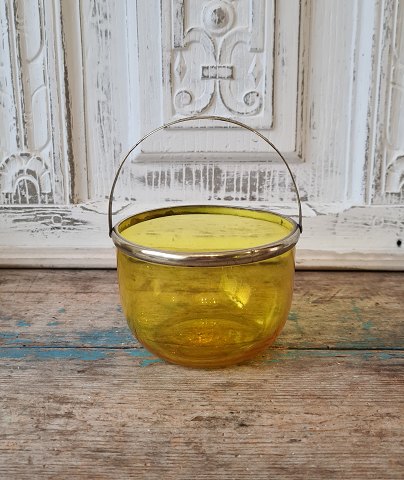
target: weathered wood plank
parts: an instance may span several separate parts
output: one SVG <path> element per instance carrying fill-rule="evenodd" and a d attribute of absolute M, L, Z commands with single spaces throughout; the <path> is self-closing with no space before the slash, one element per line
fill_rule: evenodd
<path fill-rule="evenodd" d="M 34 346 L 68 345 L 72 347 L 88 346 L 119 347 L 129 347 L 137 345 L 128 329 L 120 307 L 116 271 L 81 270 L 0 270 L 0 319 L 1 323 L 0 346 L 14 347 L 23 345 Z M 278 347 L 299 348 L 333 348 L 340 349 L 373 348 L 404 348 L 404 302 L 403 287 L 404 273 L 360 272 L 297 272 L 294 298 L 289 320 L 276 343 Z"/>
<path fill-rule="evenodd" d="M 167 364 L 147 352 L 131 337 L 120 309 L 115 271 L 45 270 L 1 270 L 0 275 L 0 464 L 0 478 L 88 478 L 207 479 L 238 478 L 327 479 L 332 478 L 401 479 L 404 468 L 403 412 L 404 408 L 402 289 L 403 274 L 372 272 L 297 272 L 294 303 L 289 322 L 275 347 L 247 364 L 219 370 L 193 370 Z"/>
<path fill-rule="evenodd" d="M 331 479 L 401 479 L 404 467 L 403 414 L 404 383 L 402 373 L 404 362 L 402 352 L 358 352 L 276 351 L 265 357 L 265 362 L 254 362 L 247 365 L 212 371 L 195 370 L 159 363 L 137 368 L 142 360 L 124 350 L 89 349 L 104 352 L 104 356 L 96 360 L 75 357 L 64 359 L 57 356 L 46 358 L 2 359 L 0 363 L 0 459 L 0 476 L 5 479 L 52 478 L 86 478 L 209 479 L 235 478 L 240 479 Z"/>

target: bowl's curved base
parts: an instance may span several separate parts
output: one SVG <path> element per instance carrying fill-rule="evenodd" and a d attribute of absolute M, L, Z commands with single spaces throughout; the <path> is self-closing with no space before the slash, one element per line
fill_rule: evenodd
<path fill-rule="evenodd" d="M 292 250 L 280 256 L 252 264 L 215 267 L 186 267 L 159 265 L 135 260 L 118 251 L 118 270 L 120 291 L 123 311 L 134 334 L 147 349 L 170 362 L 193 367 L 206 368 L 222 367 L 243 362 L 252 358 L 267 348 L 275 339 L 284 325 L 291 305 L 294 273 L 294 256 Z"/>
<path fill-rule="evenodd" d="M 158 340 L 143 337 L 134 332 L 140 343 L 148 350 L 168 362 L 194 368 L 219 368 L 242 363 L 252 359 L 271 345 L 279 334 L 285 322 L 281 323 L 273 334 L 258 340 L 254 330 L 246 327 L 241 331 L 239 322 L 236 324 L 237 328 L 229 321 L 226 329 L 220 321 L 220 331 L 217 327 L 218 322 L 206 320 L 202 323 L 190 321 L 179 323 L 177 332 L 161 330 Z M 199 329 L 194 328 L 196 323 L 198 323 Z"/>

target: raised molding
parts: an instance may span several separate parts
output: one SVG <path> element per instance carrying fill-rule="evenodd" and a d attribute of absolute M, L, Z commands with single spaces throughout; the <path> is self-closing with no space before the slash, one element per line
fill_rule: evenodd
<path fill-rule="evenodd" d="M 2 48 L 1 57 L 4 61 L 3 66 L 0 70 L 0 92 L 5 101 L 0 103 L 0 115 L 4 130 L 8 135 L 0 135 L 0 186 L 0 203 L 59 203 L 67 201 L 69 197 L 69 183 L 68 173 L 66 120 L 63 65 L 63 54 L 58 16 L 59 9 L 58 3 L 50 0 L 38 0 L 29 2 L 22 0 L 7 0 L 0 6 Z"/>
<path fill-rule="evenodd" d="M 11 207 L 0 207 L 0 215 L 3 220 L 3 227 L 0 231 L 0 266 L 9 267 L 33 267 L 114 268 L 116 264 L 114 248 L 107 232 L 106 204 L 89 203 L 80 205 L 36 207 L 15 206 Z M 404 256 L 396 241 L 404 238 L 404 226 L 400 219 L 404 217 L 404 206 L 380 206 L 356 207 L 340 212 L 318 214 L 305 203 L 304 212 L 303 234 L 297 245 L 297 268 L 404 270 Z M 125 205 L 119 203 L 115 207 L 119 213 L 114 219 L 115 222 L 133 212 L 158 207 L 162 203 L 155 202 L 146 204 L 137 204 L 125 209 Z M 261 203 L 241 202 L 237 204 L 258 208 L 267 207 Z M 284 213 L 291 215 L 295 214 L 295 205 L 289 209 L 281 208 Z"/>
<path fill-rule="evenodd" d="M 386 123 L 385 159 L 386 165 L 386 193 L 399 194 L 404 186 L 404 7 L 403 2 L 396 1 L 394 4 L 394 24 L 392 36 L 392 51 L 388 85 L 388 117 Z M 401 198 L 404 199 L 404 190 Z"/>
<path fill-rule="evenodd" d="M 5 200 L 4 204 L 36 204 L 41 203 L 48 204 L 52 198 L 52 188 L 51 173 L 47 165 L 41 157 L 32 155 L 28 153 L 21 152 L 21 153 L 12 155 L 8 157 L 0 163 L 0 190 Z"/>
<path fill-rule="evenodd" d="M 167 122 L 182 115 L 192 115 L 200 113 L 211 113 L 243 119 L 260 115 L 259 123 L 250 120 L 249 125 L 261 127 L 263 123 L 270 129 L 273 120 L 272 116 L 274 53 L 274 4 L 272 0 L 241 0 L 237 2 L 221 0 L 194 1 L 190 0 L 171 0 L 171 41 L 163 46 L 163 55 L 168 58 L 162 64 L 171 70 L 168 74 L 163 71 L 163 77 L 170 81 L 163 86 L 164 106 L 164 121 Z M 170 23 L 163 20 L 161 25 L 164 31 Z"/>
<path fill-rule="evenodd" d="M 367 143 L 367 127 L 371 82 L 372 44 L 376 6 L 362 0 L 343 0 L 335 2 L 281 0 L 274 3 L 275 26 L 273 74 L 273 127 L 262 122 L 260 130 L 273 141 L 291 163 L 304 198 L 317 203 L 360 204 L 363 200 L 363 180 Z M 231 128 L 200 122 L 197 128 L 190 128 L 184 123 L 181 128 L 166 129 L 157 137 L 142 145 L 142 151 L 133 163 L 132 172 L 133 179 L 141 176 L 141 164 L 149 164 L 149 173 L 153 178 L 160 178 L 161 162 L 167 162 L 176 171 L 188 160 L 218 162 L 233 158 L 249 176 L 257 175 L 257 163 L 261 162 L 258 184 L 265 184 L 267 159 L 275 177 L 282 179 L 281 183 L 270 189 L 287 201 L 293 198 L 291 184 L 283 181 L 286 177 L 284 167 L 274 159 L 264 143 L 237 128 Z M 169 22 L 162 22 L 162 69 L 163 85 L 159 84 L 160 74 L 156 67 L 161 50 L 157 39 L 150 38 L 150 34 L 139 35 L 139 63 L 142 70 L 152 72 L 146 77 L 140 76 L 140 92 L 156 91 L 152 98 L 148 97 L 140 111 L 143 133 L 165 121 L 164 113 L 176 100 L 187 107 L 192 106 L 193 93 L 186 89 L 178 91 L 178 98 L 171 88 L 174 76 L 185 79 L 188 68 L 184 55 L 187 45 L 185 40 L 188 26 L 201 25 L 200 14 L 202 3 L 197 4 L 184 0 L 174 8 L 174 22 L 179 24 L 174 42 Z M 140 2 L 138 22 L 140 30 L 154 21 L 160 10 L 152 9 L 144 10 Z M 247 76 L 259 78 L 260 68 L 255 68 L 260 57 L 255 52 L 247 70 Z M 231 76 L 232 61 L 227 60 L 220 64 L 220 77 Z M 171 18 L 171 2 L 162 1 L 162 19 Z M 246 116 L 231 114 L 241 120 L 259 122 L 262 115 Z M 220 184 L 226 183 L 228 168 L 223 168 L 223 176 L 214 180 Z M 212 44 L 218 38 L 212 35 L 208 42 L 213 56 L 217 54 Z M 205 73 L 210 77 L 218 77 L 218 66 Z M 214 99 L 215 91 L 212 86 L 203 93 Z M 209 81 L 216 82 L 231 85 L 231 81 L 222 78 Z M 132 189 L 127 197 L 137 199 L 136 190 Z M 224 36 L 222 43 L 232 34 L 233 26 Z M 155 173 L 150 172 L 157 157 Z M 198 35 L 204 37 L 203 30 L 198 30 Z M 178 45 L 173 55 L 173 44 Z M 201 65 L 197 62 L 199 74 Z"/>
<path fill-rule="evenodd" d="M 166 0 L 148 3 L 137 0 L 140 106 L 139 115 L 142 134 L 174 118 L 195 113 L 218 114 L 235 118 L 266 132 L 281 150 L 292 157 L 298 158 L 297 132 L 301 127 L 302 117 L 297 118 L 297 106 L 302 78 L 299 74 L 299 21 L 306 4 L 297 0 L 253 0 L 228 1 Z M 245 152 L 244 161 L 250 161 L 252 152 L 262 154 L 268 150 L 259 142 L 255 142 L 232 126 L 213 125 L 209 122 L 200 122 L 201 131 L 190 125 L 176 125 L 167 134 L 143 147 L 144 161 L 148 161 L 147 154 L 159 154 L 163 159 L 172 160 L 171 152 L 175 152 L 175 158 L 182 162 L 190 152 L 201 152 L 221 154 Z M 155 34 L 156 18 L 160 19 L 161 37 Z"/>
<path fill-rule="evenodd" d="M 367 199 L 368 203 L 379 205 L 384 204 L 398 205 L 404 202 L 404 86 L 404 4 L 398 0 L 379 0 L 378 5 L 378 23 L 375 33 L 373 82 L 374 86 L 372 112 L 370 127 L 370 136 L 368 158 L 368 167 L 366 172 L 367 186 Z"/>
<path fill-rule="evenodd" d="M 386 180 L 386 192 L 389 193 L 400 193 L 400 192 L 404 185 L 404 156 L 396 156 L 393 161 L 389 166 L 387 171 Z"/>
<path fill-rule="evenodd" d="M 86 139 L 85 146 L 87 159 L 77 159 L 85 164 L 85 175 L 88 180 L 87 191 L 88 198 L 92 200 L 104 199 L 109 193 L 113 178 L 123 154 L 139 137 L 138 111 L 137 98 L 140 94 L 134 79 L 137 72 L 136 40 L 137 36 L 135 2 L 131 0 L 81 0 L 79 14 L 82 63 L 82 85 L 83 105 L 75 104 L 76 115 L 85 113 L 85 125 Z M 119 185 L 119 191 L 124 198 L 128 193 L 130 178 L 126 175 L 122 175 L 122 180 Z M 152 96 L 156 93 L 149 89 L 145 98 Z M 70 62 L 74 63 L 74 49 L 70 54 Z M 147 68 L 141 71 L 146 78 L 149 74 Z M 145 6 L 159 2 L 143 1 Z M 156 25 L 150 25 L 151 34 Z M 69 9 L 64 14 L 69 15 Z M 87 190 L 83 184 L 83 191 Z"/>
<path fill-rule="evenodd" d="M 12 247 L 1 249 L 0 254 L 0 268 L 73 268 L 112 269 L 116 268 L 116 253 L 112 247 L 98 248 L 91 246 L 89 248 L 77 247 L 25 248 Z M 379 252 L 375 253 L 371 251 L 337 253 L 332 250 L 325 251 L 305 249 L 298 249 L 295 262 L 297 270 L 381 270 L 400 271 L 404 270 L 403 257 L 398 254 Z"/>

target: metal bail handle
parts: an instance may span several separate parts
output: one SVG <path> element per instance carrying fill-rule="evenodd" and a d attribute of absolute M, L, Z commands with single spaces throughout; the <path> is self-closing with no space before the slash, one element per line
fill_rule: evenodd
<path fill-rule="evenodd" d="M 290 175 L 297 198 L 299 219 L 298 226 L 301 233 L 302 231 L 302 209 L 301 202 L 296 182 L 288 163 L 276 146 L 265 136 L 255 129 L 239 121 L 224 117 L 209 115 L 203 115 L 199 116 L 195 116 L 178 119 L 165 124 L 151 131 L 145 135 L 127 152 L 118 169 L 113 182 L 109 198 L 108 214 L 109 234 L 110 238 L 113 230 L 112 219 L 112 207 L 114 190 L 120 173 L 125 163 L 130 155 L 143 141 L 157 132 L 173 125 L 185 122 L 200 120 L 210 120 L 219 121 L 236 125 L 250 131 L 263 140 L 274 149 L 285 165 Z"/>

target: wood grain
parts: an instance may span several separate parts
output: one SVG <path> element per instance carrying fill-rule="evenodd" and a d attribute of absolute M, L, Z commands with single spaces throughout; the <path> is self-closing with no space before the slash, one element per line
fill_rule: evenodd
<path fill-rule="evenodd" d="M 403 406 L 402 356 L 393 353 L 389 359 L 377 355 L 367 358 L 348 353 L 320 356 L 302 352 L 295 356 L 286 352 L 270 361 L 215 371 L 197 371 L 160 363 L 142 369 L 125 351 L 115 350 L 102 359 L 93 361 L 81 359 L 2 360 L 0 370 L 1 405 L 0 470 L 1 478 L 139 478 L 156 479 L 283 478 L 287 479 L 346 478 L 402 478 L 404 453 L 402 416 Z"/>
<path fill-rule="evenodd" d="M 155 358 L 130 337 L 120 310 L 115 271 L 45 270 L 0 270 L 0 479 L 63 478 L 225 479 L 348 479 L 401 479 L 404 471 L 404 382 L 402 373 L 404 364 L 402 274 L 372 272 L 298 272 L 291 317 L 275 348 L 244 365 L 218 370 L 193 370 L 168 364 Z"/>
<path fill-rule="evenodd" d="M 88 270 L 0 270 L 0 314 L 2 329 L 0 336 L 0 346 L 54 346 L 68 344 L 74 346 L 132 347 L 136 343 L 128 329 L 120 307 L 116 271 Z M 275 346 L 285 348 L 355 349 L 365 347 L 369 349 L 399 348 L 404 345 L 403 313 L 403 273 L 361 272 L 297 272 L 293 302 L 288 321 Z"/>

